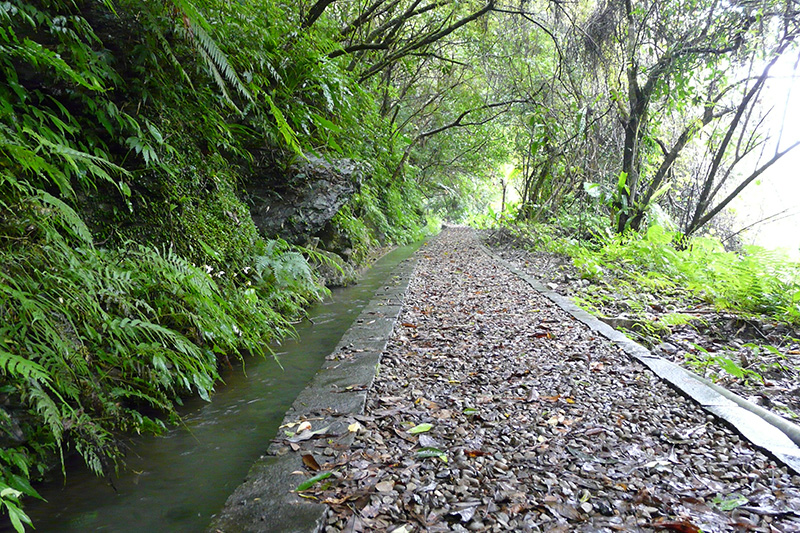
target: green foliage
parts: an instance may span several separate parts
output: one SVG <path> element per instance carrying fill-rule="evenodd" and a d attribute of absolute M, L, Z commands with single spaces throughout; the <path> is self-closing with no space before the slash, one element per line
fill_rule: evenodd
<path fill-rule="evenodd" d="M 694 238 L 686 249 L 675 248 L 680 236 L 659 226 L 652 226 L 645 234 L 608 235 L 598 236 L 596 241 L 583 241 L 572 238 L 564 238 L 548 243 L 550 249 L 570 256 L 582 276 L 593 281 L 606 280 L 629 285 L 635 290 L 662 292 L 685 287 L 693 293 L 720 308 L 753 315 L 762 315 L 790 324 L 800 324 L 800 266 L 779 253 L 758 247 L 747 247 L 739 253 L 726 252 L 719 241 L 711 238 Z"/>
<path fill-rule="evenodd" d="M 21 508 L 21 497 L 26 496 L 42 499 L 37 491 L 30 485 L 29 478 L 30 458 L 21 447 L 0 449 L 0 505 L 7 512 L 12 525 L 17 532 L 23 532 L 25 524 L 32 525 L 31 520 Z M 7 413 L 0 411 L 1 423 L 9 420 Z"/>
<path fill-rule="evenodd" d="M 292 332 L 291 324 L 309 303 L 327 294 L 309 263 L 340 267 L 326 252 L 261 239 L 241 195 L 242 177 L 308 151 L 370 161 L 375 169 L 354 199 L 333 218 L 343 249 L 351 247 L 353 260 L 363 261 L 374 246 L 417 238 L 422 233 L 421 194 L 416 183 L 390 177 L 400 161 L 374 99 L 346 67 L 349 60 L 328 57 L 338 46 L 339 26 L 322 20 L 314 31 L 298 32 L 303 6 L 269 2 L 202 0 L 74 2 L 70 0 L 0 2 L 0 396 L 0 428 L 13 437 L 0 450 L 0 507 L 18 531 L 30 522 L 20 507 L 23 496 L 37 496 L 29 481 L 73 451 L 79 453 L 89 467 L 99 474 L 117 466 L 119 432 L 156 433 L 177 417 L 175 409 L 185 395 L 211 396 L 220 363 L 232 358 L 268 355 L 271 341 Z"/>
<path fill-rule="evenodd" d="M 127 251 L 113 251 L 90 247 L 72 248 L 54 234 L 53 240 L 18 250 L 3 250 L 4 263 L 0 271 L 0 321 L 3 325 L 0 358 L 4 387 L 11 404 L 24 414 L 21 430 L 24 440 L 36 444 L 25 452 L 33 462 L 46 462 L 53 451 L 63 456 L 65 446 L 82 454 L 88 466 L 100 474 L 119 458 L 113 436 L 117 432 L 157 433 L 165 427 L 157 413 L 175 417 L 175 406 L 186 394 L 197 394 L 208 401 L 217 377 L 218 357 L 268 354 L 270 341 L 291 332 L 290 318 L 297 315 L 308 302 L 324 295 L 302 254 L 282 241 L 268 242 L 239 272 L 225 273 L 207 265 L 198 268 L 173 252 L 129 243 Z M 14 465 L 24 464 L 7 449 L 0 462 L 0 481 L 26 494 L 7 480 L 28 477 L 28 470 L 14 474 Z M 19 494 L 9 491 L 3 502 L 11 516 Z"/>
<path fill-rule="evenodd" d="M 687 356 L 687 363 L 704 374 L 708 373 L 709 369 L 713 366 L 722 370 L 729 375 L 745 382 L 753 380 L 763 383 L 765 379 L 757 372 L 750 369 L 744 368 L 727 356 L 713 353 L 700 346 L 695 344 L 694 348 L 700 355 L 691 355 Z"/>

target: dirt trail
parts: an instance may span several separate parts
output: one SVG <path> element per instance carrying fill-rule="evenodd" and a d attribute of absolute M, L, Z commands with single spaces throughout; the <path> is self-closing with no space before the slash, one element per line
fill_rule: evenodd
<path fill-rule="evenodd" d="M 363 417 L 354 445 L 346 451 L 323 450 L 329 463 L 342 465 L 332 486 L 315 494 L 330 504 L 326 531 L 649 531 L 716 532 L 739 531 L 779 532 L 800 531 L 800 481 L 660 382 L 650 373 L 489 258 L 468 228 L 447 228 L 423 250 L 406 299 L 406 305 L 384 356 Z"/>

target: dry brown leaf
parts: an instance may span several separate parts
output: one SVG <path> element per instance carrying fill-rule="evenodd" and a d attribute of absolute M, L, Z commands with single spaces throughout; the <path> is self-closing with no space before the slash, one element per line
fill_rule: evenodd
<path fill-rule="evenodd" d="M 483 451 L 479 450 L 464 450 L 465 455 L 472 458 L 487 455 L 487 453 Z"/>
<path fill-rule="evenodd" d="M 302 457 L 302 461 L 306 467 L 315 472 L 320 470 L 320 466 L 313 456 L 314 455 L 308 454 L 303 454 Z"/>
<path fill-rule="evenodd" d="M 663 518 L 659 518 L 651 522 L 650 526 L 657 529 L 667 529 L 672 531 L 676 531 L 680 533 L 703 533 L 700 528 L 689 521 L 684 519 L 680 520 L 672 520 Z"/>

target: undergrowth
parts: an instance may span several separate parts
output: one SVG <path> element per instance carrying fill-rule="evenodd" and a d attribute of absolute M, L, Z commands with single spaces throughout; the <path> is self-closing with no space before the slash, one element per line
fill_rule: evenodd
<path fill-rule="evenodd" d="M 642 234 L 606 235 L 589 241 L 556 234 L 556 230 L 546 226 L 518 227 L 522 235 L 552 252 L 569 256 L 582 277 L 597 283 L 609 282 L 616 288 L 627 286 L 639 293 L 675 294 L 686 291 L 722 310 L 761 317 L 794 326 L 800 325 L 800 265 L 788 259 L 785 254 L 755 246 L 746 246 L 739 252 L 727 252 L 718 240 L 708 237 L 694 237 L 689 246 L 683 249 L 676 246 L 680 235 L 655 225 Z"/>
<path fill-rule="evenodd" d="M 790 333 L 800 327 L 800 266 L 781 253 L 747 245 L 737 252 L 726 251 L 717 239 L 697 236 L 687 243 L 677 234 L 654 224 L 645 232 L 620 236 L 597 230 L 588 238 L 568 225 L 556 224 L 518 224 L 506 226 L 517 241 L 532 250 L 544 250 L 562 257 L 575 268 L 566 277 L 580 277 L 583 281 L 569 285 L 576 303 L 617 327 L 639 342 L 652 347 L 670 336 L 675 328 L 687 325 L 708 337 L 706 348 L 695 343 L 685 349 L 685 364 L 716 380 L 726 376 L 751 389 L 769 383 L 770 379 L 791 380 L 800 369 L 787 358 L 787 353 L 796 355 L 797 341 Z M 753 342 L 745 342 L 738 338 L 740 334 L 753 337 Z M 797 417 L 791 409 L 786 408 L 787 416 Z M 709 304 L 719 313 L 707 313 Z M 776 333 L 765 336 L 766 328 Z"/>

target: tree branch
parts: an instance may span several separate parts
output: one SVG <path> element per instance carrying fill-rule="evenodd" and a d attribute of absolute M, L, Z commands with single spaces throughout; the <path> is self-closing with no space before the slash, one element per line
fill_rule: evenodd
<path fill-rule="evenodd" d="M 437 41 L 448 35 L 463 26 L 479 18 L 493 9 L 495 0 L 489 0 L 487 4 L 479 10 L 465 17 L 445 28 L 421 37 L 393 53 L 388 55 L 387 57 L 370 67 L 360 76 L 359 81 L 362 82 L 379 72 L 389 64 L 398 60 L 422 47 Z"/>
<path fill-rule="evenodd" d="M 514 104 L 523 103 L 528 103 L 530 100 L 521 100 L 517 99 L 502 102 L 498 102 L 484 105 L 464 111 L 453 121 L 446 125 L 421 133 L 418 137 L 420 140 L 442 132 L 455 127 L 465 127 L 484 124 L 503 113 L 495 114 L 492 118 L 471 123 L 464 123 L 463 121 L 468 115 L 478 111 L 500 107 L 508 107 Z"/>
<path fill-rule="evenodd" d="M 337 0 L 318 0 L 316 3 L 309 11 L 306 15 L 302 23 L 302 28 L 307 28 L 311 27 L 322 14 L 328 6 L 335 2 Z"/>
<path fill-rule="evenodd" d="M 800 141 L 797 141 L 781 152 L 777 152 L 770 160 L 755 171 L 749 176 L 724 199 L 716 206 L 703 216 L 699 218 L 696 223 L 694 220 L 688 229 L 687 227 L 686 236 L 691 235 L 698 229 L 704 225 L 715 216 L 731 202 L 734 198 L 740 194 L 742 190 L 785 155 L 798 146 L 800 146 Z"/>

